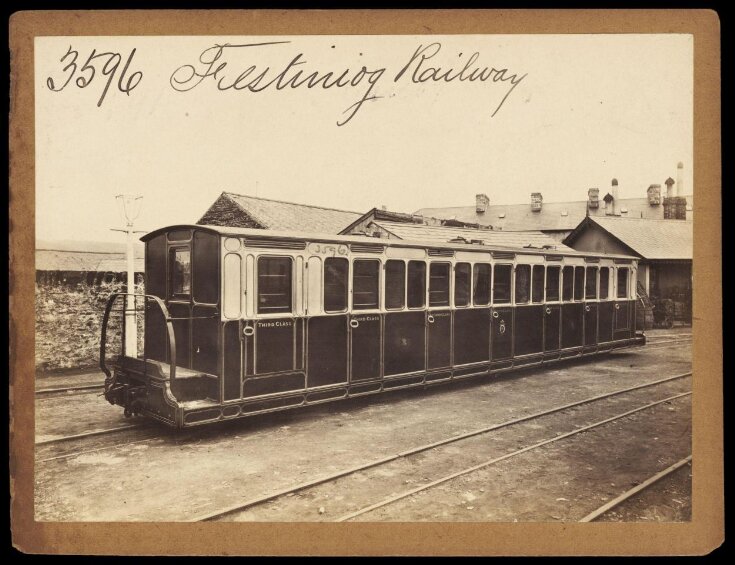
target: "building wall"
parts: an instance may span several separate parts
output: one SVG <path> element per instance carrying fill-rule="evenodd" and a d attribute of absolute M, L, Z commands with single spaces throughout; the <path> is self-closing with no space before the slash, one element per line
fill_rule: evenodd
<path fill-rule="evenodd" d="M 267 227 L 260 224 L 250 216 L 238 205 L 225 195 L 221 195 L 196 224 L 205 225 L 227 226 L 244 228 L 267 229 Z"/>
<path fill-rule="evenodd" d="M 575 250 L 598 253 L 636 255 L 633 251 L 613 238 L 598 226 L 593 224 L 589 224 L 576 239 L 572 246 Z"/>
<path fill-rule="evenodd" d="M 675 295 L 687 295 L 691 296 L 691 272 L 692 266 L 691 262 L 673 263 L 665 263 L 653 262 L 651 268 L 652 269 L 651 278 L 652 293 L 656 294 L 659 298 L 668 298 L 677 299 Z"/>

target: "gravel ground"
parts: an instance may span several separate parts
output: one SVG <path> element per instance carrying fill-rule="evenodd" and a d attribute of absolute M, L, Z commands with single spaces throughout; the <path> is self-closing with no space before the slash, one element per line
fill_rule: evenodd
<path fill-rule="evenodd" d="M 676 347 L 626 350 L 591 361 L 564 364 L 552 369 L 527 370 L 504 377 L 482 378 L 424 391 L 403 391 L 233 422 L 182 433 L 156 428 L 142 437 L 138 431 L 86 440 L 82 445 L 38 447 L 37 458 L 42 459 L 84 446 L 85 454 L 36 464 L 36 519 L 43 521 L 180 521 L 434 441 L 588 397 L 691 370 L 691 345 Z M 364 520 L 511 521 L 576 520 L 608 500 L 690 453 L 691 419 L 689 401 L 685 398 L 495 465 L 359 518 Z M 527 444 L 633 407 L 631 396 L 613 403 L 587 408 L 505 431 L 501 434 L 445 448 L 440 455 L 415 456 L 397 466 L 376 468 L 366 481 L 326 492 L 333 501 L 343 496 L 341 506 L 326 505 L 314 498 L 299 519 L 321 520 L 338 518 L 337 508 L 353 509 L 351 504 L 379 500 L 386 494 L 418 484 L 423 478 L 457 470 L 465 464 Z M 94 394 L 36 400 L 36 439 L 126 423 L 119 410 Z M 680 379 L 676 384 L 639 394 L 637 402 L 690 388 L 691 379 Z M 686 513 L 662 514 L 662 519 L 688 519 Z M 690 485 L 675 497 L 689 504 Z M 274 519 L 261 515 L 241 516 L 228 519 Z M 91 450 L 131 440 L 138 442 L 95 451 Z M 659 506 L 671 503 L 664 489 Z M 278 520 L 294 519 L 287 513 Z M 635 520 L 633 513 L 620 519 Z"/>

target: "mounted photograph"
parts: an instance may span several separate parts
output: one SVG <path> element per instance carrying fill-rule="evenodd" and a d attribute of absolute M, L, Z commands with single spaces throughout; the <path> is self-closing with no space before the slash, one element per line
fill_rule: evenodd
<path fill-rule="evenodd" d="M 655 521 L 688 521 L 691 516 L 692 223 L 695 199 L 692 183 L 692 39 L 686 35 L 487 36 L 88 37 L 36 38 L 36 519 L 46 521 Z"/>

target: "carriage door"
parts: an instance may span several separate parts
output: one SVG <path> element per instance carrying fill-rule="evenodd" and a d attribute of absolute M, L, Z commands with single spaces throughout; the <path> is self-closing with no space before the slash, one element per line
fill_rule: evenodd
<path fill-rule="evenodd" d="M 515 266 L 515 327 L 519 329 L 514 336 L 514 357 L 533 354 L 542 352 L 543 346 L 543 319 L 544 311 L 542 306 L 544 287 L 544 265 L 535 265 L 522 264 Z"/>
<path fill-rule="evenodd" d="M 430 266 L 429 279 L 429 308 L 426 313 L 427 335 L 427 369 L 433 369 L 451 366 L 451 312 L 449 308 L 451 264 L 443 262 L 432 262 Z"/>
<path fill-rule="evenodd" d="M 611 269 L 608 267 L 601 267 L 599 275 L 600 282 L 599 287 L 598 318 L 598 343 L 603 343 L 612 341 L 612 337 L 614 318 L 614 302 L 611 300 L 612 296 L 610 289 L 612 279 L 610 275 Z"/>
<path fill-rule="evenodd" d="M 502 360 L 511 358 L 513 354 L 513 312 L 511 306 L 511 286 L 512 264 L 496 264 L 494 268 L 493 303 L 491 318 L 492 330 L 491 334 L 492 356 L 493 361 Z"/>
<path fill-rule="evenodd" d="M 401 260 L 389 260 L 386 264 L 385 280 L 386 292 L 385 306 L 388 311 L 385 316 L 385 326 L 383 343 L 384 353 L 384 375 L 388 376 L 423 371 L 426 367 L 426 327 L 427 323 L 424 310 L 426 303 L 426 263 L 422 260 L 410 260 L 407 264 Z"/>
<path fill-rule="evenodd" d="M 323 265 L 323 288 L 322 284 L 322 260 L 317 257 L 311 257 L 308 262 L 309 311 L 318 313 L 320 300 L 323 296 L 323 309 L 326 315 L 311 315 L 308 321 L 307 374 L 309 388 L 346 382 L 348 370 L 348 290 L 349 262 L 346 258 L 330 257 L 325 259 Z"/>
<path fill-rule="evenodd" d="M 598 293 L 597 289 L 598 267 L 587 267 L 585 282 L 584 331 L 585 337 L 584 341 L 585 349 L 594 350 L 598 342 L 598 306 L 597 299 Z"/>
<path fill-rule="evenodd" d="M 617 300 L 614 307 L 615 311 L 614 333 L 613 340 L 626 339 L 630 337 L 631 321 L 631 303 L 629 300 L 630 269 L 626 267 L 619 267 L 617 270 Z"/>
<path fill-rule="evenodd" d="M 349 321 L 350 331 L 351 371 L 351 382 L 366 380 L 379 379 L 381 375 L 381 320 L 379 308 L 380 304 L 380 278 L 381 264 L 378 259 L 360 260 L 353 261 L 352 279 L 353 283 L 352 301 L 352 314 Z"/>
<path fill-rule="evenodd" d="M 561 266 L 548 266 L 546 270 L 545 297 L 546 303 L 544 309 L 544 351 L 549 352 L 559 351 L 560 346 L 560 332 L 561 316 L 560 293 L 560 278 Z"/>

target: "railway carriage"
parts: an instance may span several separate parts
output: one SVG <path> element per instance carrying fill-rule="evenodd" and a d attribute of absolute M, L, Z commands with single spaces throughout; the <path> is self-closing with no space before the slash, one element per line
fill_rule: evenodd
<path fill-rule="evenodd" d="M 126 414 L 141 414 L 179 428 L 408 387 L 419 387 L 607 352 L 615 348 L 645 343 L 645 336 L 635 329 L 636 258 L 534 248 L 507 248 L 462 241 L 428 244 L 354 236 L 310 235 L 197 225 L 178 225 L 153 231 L 142 238 L 145 243 L 146 294 L 134 297 L 122 294 L 111 295 L 104 314 L 99 364 L 106 376 L 105 396 L 110 403 L 123 406 Z M 110 313 L 123 306 L 135 302 L 143 319 L 144 339 L 140 354 L 126 356 L 124 335 L 120 342 L 121 351 L 109 354 Z"/>

